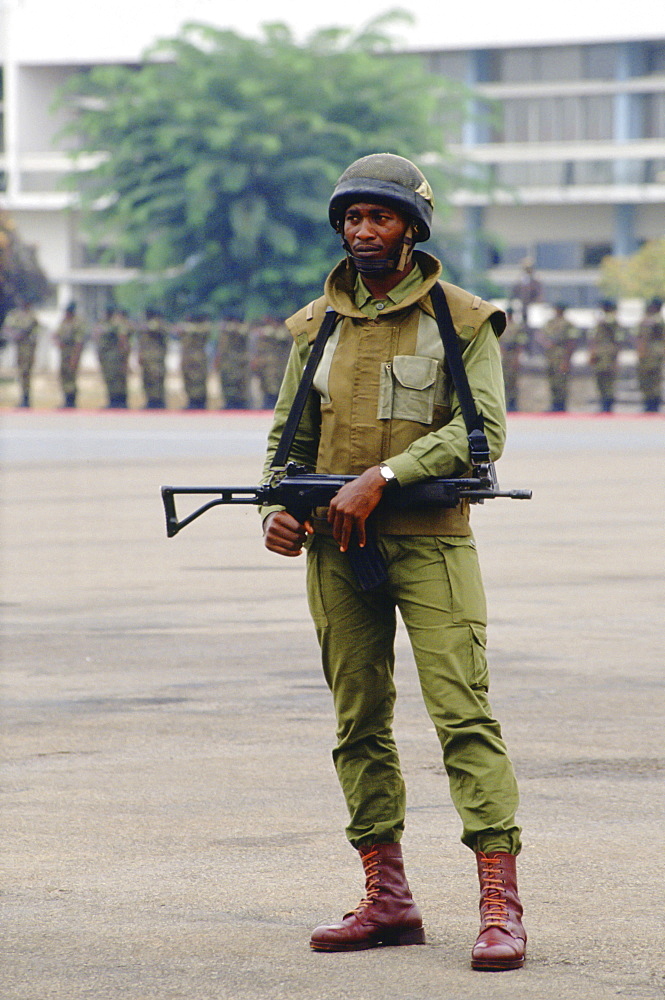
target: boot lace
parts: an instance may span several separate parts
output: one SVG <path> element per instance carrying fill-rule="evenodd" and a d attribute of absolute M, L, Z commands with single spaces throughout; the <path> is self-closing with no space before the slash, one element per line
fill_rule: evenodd
<path fill-rule="evenodd" d="M 366 894 L 361 900 L 358 905 L 352 912 L 357 913 L 376 902 L 380 892 L 379 851 L 373 851 L 363 856 L 363 865 L 365 870 L 366 884 L 365 888 Z"/>
<path fill-rule="evenodd" d="M 505 928 L 509 917 L 509 912 L 505 897 L 505 885 L 501 863 L 501 859 L 489 857 L 481 853 L 482 900 L 481 904 L 483 921 L 483 926 L 495 926 Z"/>

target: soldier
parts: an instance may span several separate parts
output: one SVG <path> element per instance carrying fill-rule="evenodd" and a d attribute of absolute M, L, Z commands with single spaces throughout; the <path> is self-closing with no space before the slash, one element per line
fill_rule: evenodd
<path fill-rule="evenodd" d="M 532 258 L 526 256 L 521 263 L 522 270 L 518 279 L 511 291 L 511 299 L 517 303 L 516 310 L 518 318 L 523 325 L 530 340 L 532 332 L 528 325 L 528 318 L 529 306 L 534 303 L 540 301 L 542 293 L 542 286 L 539 280 L 534 275 L 534 262 Z"/>
<path fill-rule="evenodd" d="M 248 348 L 249 328 L 246 323 L 230 320 L 221 322 L 216 361 L 219 372 L 224 407 L 228 409 L 246 409 L 248 402 L 249 378 L 249 353 Z"/>
<path fill-rule="evenodd" d="M 554 315 L 545 325 L 539 333 L 538 340 L 547 355 L 547 374 L 551 396 L 551 412 L 561 412 L 567 410 L 568 381 L 571 368 L 571 359 L 578 342 L 578 334 L 575 328 L 565 317 L 566 305 L 558 302 L 554 307 Z"/>
<path fill-rule="evenodd" d="M 255 330 L 255 351 L 252 363 L 252 369 L 258 376 L 263 396 L 263 406 L 267 409 L 274 409 L 291 348 L 292 339 L 287 328 L 281 323 L 269 320 L 265 320 L 263 324 Z"/>
<path fill-rule="evenodd" d="M 522 351 L 527 348 L 529 337 L 528 332 L 523 322 L 515 320 L 513 308 L 509 307 L 506 311 L 507 325 L 500 341 L 501 348 L 507 411 L 511 412 L 519 409 L 519 376 Z"/>
<path fill-rule="evenodd" d="M 594 372 L 599 392 L 602 412 L 611 412 L 614 406 L 619 354 L 627 339 L 626 332 L 618 322 L 616 314 L 616 303 L 610 300 L 603 300 L 600 304 L 602 315 L 591 331 L 590 340 L 590 354 L 589 361 Z"/>
<path fill-rule="evenodd" d="M 207 409 L 208 354 L 207 350 L 211 334 L 211 325 L 209 320 L 203 313 L 191 317 L 180 324 L 178 332 L 181 345 L 181 368 L 186 394 L 188 398 L 187 409 Z"/>
<path fill-rule="evenodd" d="M 332 755 L 348 808 L 347 837 L 358 853 L 365 875 L 365 896 L 342 920 L 318 925 L 309 940 L 313 950 L 347 952 L 388 945 L 424 944 L 423 920 L 409 888 L 401 848 L 406 812 L 406 792 L 393 731 L 396 609 L 400 612 L 409 635 L 425 701 L 440 741 L 451 794 L 463 824 L 462 842 L 474 852 L 481 890 L 481 929 L 472 952 L 472 967 L 485 972 L 515 969 L 524 965 L 526 942 L 515 866 L 522 842 L 516 819 L 517 785 L 500 728 L 489 706 L 485 601 L 475 544 L 463 504 L 453 510 L 409 509 L 390 522 L 377 511 L 377 540 L 386 563 L 387 581 L 371 591 L 361 591 L 346 554 L 352 535 L 364 546 L 367 522 L 387 490 L 436 475 L 464 475 L 470 462 L 466 423 L 444 366 L 444 346 L 432 310 L 442 294 L 449 305 L 471 391 L 481 411 L 492 455 L 500 457 L 505 437 L 505 408 L 498 339 L 505 325 L 503 312 L 470 293 L 440 280 L 442 262 L 412 247 L 430 236 L 433 202 L 430 185 L 414 163 L 384 152 L 358 159 L 340 177 L 329 204 L 329 217 L 346 253 L 325 281 L 324 294 L 287 320 L 293 345 L 269 437 L 266 473 L 293 415 L 299 418 L 289 452 L 313 470 L 352 475 L 325 510 L 317 509 L 304 525 L 281 508 L 263 508 L 266 548 L 287 558 L 299 555 L 307 538 L 309 605 L 320 643 L 323 668 L 337 714 L 337 742 Z M 310 383 L 300 381 L 325 316 L 329 336 Z M 292 407 L 304 384 L 306 408 Z"/>
<path fill-rule="evenodd" d="M 144 390 L 146 399 L 145 409 L 165 409 L 165 393 L 166 355 L 168 343 L 168 328 L 162 313 L 158 309 L 150 308 L 146 310 L 145 320 L 139 327 L 138 333 L 139 351 L 139 362 L 141 366 Z"/>
<path fill-rule="evenodd" d="M 665 325 L 662 312 L 663 301 L 659 298 L 652 298 L 647 305 L 644 316 L 636 329 L 636 342 L 638 359 L 637 366 L 638 380 L 643 399 L 644 412 L 659 412 L 662 396 L 662 387 L 663 363 L 665 359 Z"/>
<path fill-rule="evenodd" d="M 127 408 L 127 388 L 128 366 L 130 349 L 128 331 L 128 326 L 121 313 L 112 306 L 106 310 L 105 320 L 96 328 L 96 344 L 101 369 L 108 395 L 107 408 Z"/>
<path fill-rule="evenodd" d="M 17 368 L 21 389 L 20 407 L 30 407 L 30 383 L 39 331 L 39 324 L 31 304 L 24 300 L 19 299 L 15 308 L 5 318 L 3 329 L 3 337 L 16 344 L 17 352 Z"/>
<path fill-rule="evenodd" d="M 72 301 L 67 306 L 62 320 L 55 333 L 55 339 L 60 349 L 60 376 L 65 408 L 72 408 L 76 406 L 76 395 L 77 391 L 76 380 L 79 364 L 83 348 L 87 338 L 87 332 L 84 324 L 81 319 L 77 317 L 77 308 L 76 303 Z"/>

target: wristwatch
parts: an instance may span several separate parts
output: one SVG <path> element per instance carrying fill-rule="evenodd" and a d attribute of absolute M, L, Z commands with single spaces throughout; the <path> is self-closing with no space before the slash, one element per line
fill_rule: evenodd
<path fill-rule="evenodd" d="M 379 471 L 381 475 L 386 482 L 386 484 L 394 484 L 397 482 L 395 473 L 388 465 L 381 463 L 379 466 Z"/>

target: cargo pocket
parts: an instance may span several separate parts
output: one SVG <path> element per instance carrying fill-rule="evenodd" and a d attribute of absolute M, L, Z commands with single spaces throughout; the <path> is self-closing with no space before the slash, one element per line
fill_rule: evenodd
<path fill-rule="evenodd" d="M 441 405 L 443 401 L 443 377 L 442 366 L 436 359 L 419 356 L 395 356 L 392 361 L 382 364 L 381 371 L 379 401 L 377 415 L 379 419 L 402 419 L 430 425 L 433 418 L 435 404 Z"/>
<path fill-rule="evenodd" d="M 470 683 L 471 687 L 477 689 L 481 689 L 486 692 L 489 685 L 489 674 L 486 656 L 486 630 L 484 626 L 474 624 L 469 626 L 471 634 L 471 655 L 472 659 Z"/>
<path fill-rule="evenodd" d="M 474 538 L 467 536 L 450 536 L 445 538 L 437 537 L 436 543 L 445 568 L 451 595 L 451 612 L 453 623 L 472 623 L 484 628 L 487 620 L 486 600 Z"/>

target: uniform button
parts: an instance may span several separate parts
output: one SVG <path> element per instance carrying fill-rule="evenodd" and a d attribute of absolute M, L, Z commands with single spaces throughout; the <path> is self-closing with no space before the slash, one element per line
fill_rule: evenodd
<path fill-rule="evenodd" d="M 378 302 L 376 305 L 376 309 L 380 311 L 384 309 L 385 307 L 385 303 L 381 302 Z"/>

